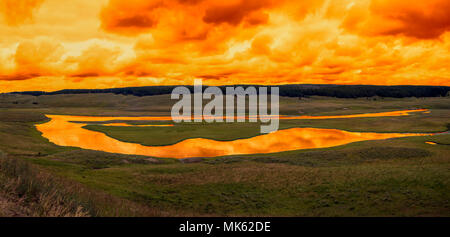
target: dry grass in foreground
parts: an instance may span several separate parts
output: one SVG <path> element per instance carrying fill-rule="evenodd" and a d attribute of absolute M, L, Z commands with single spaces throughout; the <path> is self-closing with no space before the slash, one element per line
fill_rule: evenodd
<path fill-rule="evenodd" d="M 151 209 L 129 201 L 120 199 L 101 192 L 88 189 L 81 184 L 58 177 L 50 174 L 35 165 L 21 159 L 8 157 L 4 154 L 0 152 L 0 216 L 34 216 L 57 217 L 78 217 L 101 216 L 157 216 L 168 215 L 157 210 Z"/>

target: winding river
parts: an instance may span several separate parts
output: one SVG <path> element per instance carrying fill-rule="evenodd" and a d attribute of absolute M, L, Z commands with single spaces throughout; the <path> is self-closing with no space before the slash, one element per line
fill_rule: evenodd
<path fill-rule="evenodd" d="M 389 133 L 351 132 L 335 129 L 303 128 L 291 128 L 249 138 L 230 141 L 218 141 L 209 139 L 197 138 L 187 139 L 172 145 L 158 146 L 146 146 L 139 144 L 120 141 L 108 136 L 103 133 L 84 129 L 88 122 L 104 122 L 108 125 L 107 121 L 166 121 L 171 120 L 171 116 L 163 117 L 102 117 L 55 115 L 46 115 L 51 121 L 36 126 L 43 136 L 53 143 L 62 146 L 69 146 L 115 153 L 141 155 L 157 157 L 174 158 L 211 157 L 230 155 L 246 154 L 269 153 L 305 149 L 332 147 L 360 141 L 386 139 L 402 137 L 432 135 L 430 134 L 408 133 Z M 280 119 L 327 119 L 393 116 L 405 116 L 413 112 L 424 112 L 428 110 L 403 110 L 398 111 L 352 115 L 330 116 L 300 116 L 294 117 L 280 116 Z M 126 123 L 109 123 L 109 126 L 150 126 L 148 125 L 130 125 Z"/>

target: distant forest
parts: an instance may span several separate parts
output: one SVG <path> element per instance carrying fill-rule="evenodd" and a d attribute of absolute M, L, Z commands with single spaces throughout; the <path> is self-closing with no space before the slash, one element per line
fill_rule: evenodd
<path fill-rule="evenodd" d="M 384 86 L 362 85 L 310 85 L 302 84 L 300 85 L 279 85 L 280 91 L 279 89 L 280 96 L 297 97 L 320 96 L 325 96 L 341 98 L 350 98 L 371 97 L 375 96 L 382 97 L 402 98 L 407 97 L 432 97 L 447 96 L 449 95 L 450 87 L 440 86 Z M 100 89 L 68 89 L 52 92 L 33 91 L 21 92 L 14 92 L 14 94 L 20 94 L 37 96 L 44 95 L 73 94 L 102 93 L 110 93 L 126 95 L 143 96 L 150 96 L 155 95 L 170 94 L 176 86 L 149 86 L 145 87 L 132 87 L 122 88 Z M 241 86 L 245 88 L 248 86 L 265 87 L 260 85 L 234 85 L 234 87 Z M 225 92 L 225 86 L 220 86 L 221 90 Z M 187 86 L 187 87 L 193 92 L 193 86 Z"/>

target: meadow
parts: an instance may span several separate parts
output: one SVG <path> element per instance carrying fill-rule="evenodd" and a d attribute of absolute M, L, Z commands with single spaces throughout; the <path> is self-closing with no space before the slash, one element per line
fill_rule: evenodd
<path fill-rule="evenodd" d="M 0 96 L 0 203 L 5 203 L 2 215 L 8 215 L 12 212 L 18 215 L 62 216 L 450 216 L 450 134 L 442 134 L 430 137 L 414 137 L 358 142 L 336 147 L 265 154 L 242 155 L 210 158 L 173 159 L 115 154 L 54 145 L 41 136 L 33 125 L 48 121 L 44 114 L 88 115 L 93 116 L 138 116 L 169 115 L 172 102 L 169 95 L 146 96 L 142 97 L 109 94 L 47 95 L 40 96 L 5 94 Z M 280 120 L 280 129 L 299 127 L 332 128 L 355 132 L 446 132 L 450 126 L 450 97 L 412 98 L 397 99 L 376 97 L 349 99 L 313 96 L 309 98 L 280 98 L 280 115 L 339 115 L 423 108 L 431 113 L 414 113 L 409 116 L 395 117 L 310 120 Z M 171 127 L 119 127 L 90 124 L 84 128 L 101 132 L 119 140 L 149 145 L 168 145 L 190 138 L 199 137 L 220 140 L 231 140 L 259 135 L 259 123 L 181 123 Z M 437 145 L 425 144 L 431 140 Z M 157 124 L 153 121 L 145 124 Z"/>

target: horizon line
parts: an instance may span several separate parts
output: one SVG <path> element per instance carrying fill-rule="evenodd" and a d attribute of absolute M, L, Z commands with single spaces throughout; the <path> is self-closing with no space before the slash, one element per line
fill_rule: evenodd
<path fill-rule="evenodd" d="M 297 85 L 302 86 L 359 86 L 387 87 L 402 87 L 406 86 L 411 87 L 442 87 L 446 88 L 450 87 L 450 86 L 438 85 L 404 85 L 406 84 L 398 85 L 388 85 L 366 84 L 312 84 L 308 83 L 304 84 L 293 84 L 287 83 L 289 84 L 233 84 L 215 85 L 211 85 L 203 84 L 202 87 L 216 87 L 239 86 L 266 86 L 270 87 L 275 86 L 293 86 Z M 68 90 L 74 90 L 72 91 L 83 90 L 108 90 L 119 89 L 134 88 L 157 87 L 167 87 L 190 86 L 195 86 L 192 84 L 181 84 L 177 85 L 159 85 L 137 86 L 114 87 L 98 88 L 68 88 L 50 91 L 40 90 L 16 91 L 4 92 L 0 92 L 0 94 L 6 94 L 23 93 L 32 92 L 53 93 Z"/>

